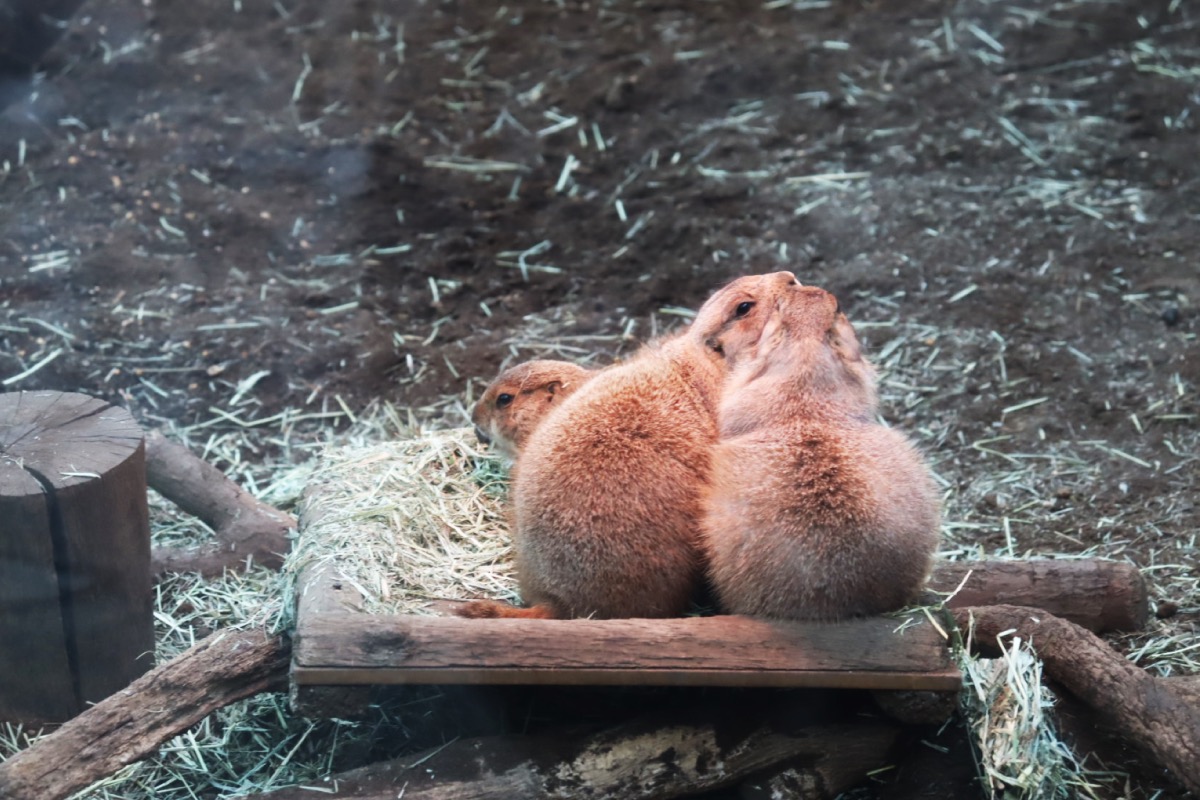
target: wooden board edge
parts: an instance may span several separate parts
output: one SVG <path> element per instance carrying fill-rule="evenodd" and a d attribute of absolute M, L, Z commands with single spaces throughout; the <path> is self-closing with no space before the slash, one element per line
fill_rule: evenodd
<path fill-rule="evenodd" d="M 608 669 L 542 669 L 470 668 L 405 669 L 393 668 L 354 669 L 301 667 L 292 662 L 292 682 L 296 687 L 429 684 L 464 685 L 650 686 L 678 686 L 790 688 L 832 688 L 956 692 L 962 688 L 962 675 L 956 666 L 938 671 L 914 672 L 783 671 Z"/>

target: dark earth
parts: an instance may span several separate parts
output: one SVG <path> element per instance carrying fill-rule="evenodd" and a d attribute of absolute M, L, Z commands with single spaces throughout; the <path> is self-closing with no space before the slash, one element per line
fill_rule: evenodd
<path fill-rule="evenodd" d="M 70 389 L 106 398 L 196 444 L 236 433 L 239 475 L 263 474 L 289 457 L 288 443 L 346 425 L 372 403 L 390 401 L 424 425 L 461 425 L 469 401 L 506 361 L 548 354 L 604 363 L 678 321 L 716 286 L 742 273 L 786 269 L 837 294 L 882 372 L 886 419 L 921 441 L 945 487 L 949 555 L 1100 555 L 1144 566 L 1158 616 L 1148 632 L 1112 642 L 1159 676 L 1199 672 L 1193 637 L 1200 610 L 1195 558 L 1200 358 L 1200 10 L 1189 0 L 895 0 L 504 2 L 248 0 L 93 1 L 82 7 L 33 80 L 0 115 L 0 375 L 4 389 Z M 1096 754 L 1093 767 L 1133 771 L 1106 787 L 1111 796 L 1182 797 L 1166 775 L 1117 751 Z"/>

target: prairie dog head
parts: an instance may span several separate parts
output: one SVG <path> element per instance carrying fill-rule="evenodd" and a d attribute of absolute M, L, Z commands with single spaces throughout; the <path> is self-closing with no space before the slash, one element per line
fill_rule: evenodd
<path fill-rule="evenodd" d="M 805 395 L 819 397 L 824 404 L 851 414 L 873 414 L 877 406 L 875 370 L 864 358 L 853 327 L 842 312 L 835 296 L 819 287 L 799 286 L 793 291 L 780 296 L 776 319 L 769 336 L 764 336 L 755 350 L 740 362 L 734 384 L 764 375 L 783 379 Z M 726 357 L 736 358 L 736 353 Z"/>
<path fill-rule="evenodd" d="M 687 334 L 702 342 L 710 351 L 727 360 L 732 368 L 735 359 L 743 358 L 757 351 L 760 344 L 777 336 L 780 325 L 779 308 L 784 297 L 801 287 L 792 272 L 783 271 L 761 275 L 747 276 L 736 279 L 714 293 L 699 310 Z"/>
<path fill-rule="evenodd" d="M 506 369 L 489 385 L 474 407 L 471 416 L 477 436 L 481 442 L 490 444 L 506 458 L 515 459 L 528 437 L 550 410 L 578 388 L 592 376 L 592 371 L 569 362 L 548 360 L 534 360 Z"/>

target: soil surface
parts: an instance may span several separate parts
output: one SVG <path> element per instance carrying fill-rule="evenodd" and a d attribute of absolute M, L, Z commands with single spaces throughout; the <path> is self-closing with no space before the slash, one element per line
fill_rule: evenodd
<path fill-rule="evenodd" d="M 882 373 L 886 419 L 921 441 L 946 489 L 946 551 L 960 556 L 1082 554 L 1132 560 L 1145 570 L 1161 620 L 1116 644 L 1161 675 L 1200 668 L 1186 646 L 1200 616 L 1196 577 L 1200 258 L 1200 16 L 1188 1 L 943 0 L 746 2 L 508 2 L 248 0 L 93 1 L 84 6 L 25 94 L 0 113 L 0 378 L 5 389 L 67 388 L 110 399 L 196 443 L 236 436 L 235 464 L 248 471 L 287 459 L 289 438 L 341 425 L 381 398 L 413 411 L 423 424 L 462 424 L 465 407 L 504 362 L 546 355 L 605 363 L 686 317 L 713 288 L 739 274 L 785 268 L 837 294 Z M 1178 796 L 1163 775 L 1125 761 L 1135 796 Z"/>

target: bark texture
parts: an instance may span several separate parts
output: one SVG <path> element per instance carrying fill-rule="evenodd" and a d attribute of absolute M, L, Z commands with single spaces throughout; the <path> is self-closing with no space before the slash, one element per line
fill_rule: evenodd
<path fill-rule="evenodd" d="M 261 692 L 286 690 L 290 647 L 285 639 L 258 631 L 215 633 L 165 665 L 148 672 L 125 689 L 100 702 L 22 752 L 0 764 L 0 798 L 7 800 L 60 800 L 156 751 L 161 745 L 221 707 Z"/>
<path fill-rule="evenodd" d="M 147 434 L 146 445 L 147 480 L 150 486 L 190 514 L 197 517 L 213 528 L 217 542 L 198 549 L 163 547 L 152 551 L 151 570 L 156 578 L 167 572 L 196 572 L 206 576 L 221 575 L 226 569 L 242 569 L 252 562 L 278 570 L 291 546 L 289 534 L 297 525 L 295 517 L 263 503 L 182 445 L 169 441 L 159 432 Z"/>

